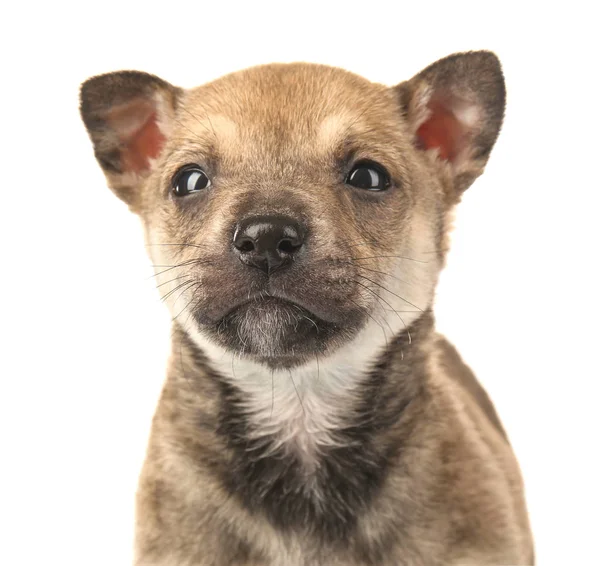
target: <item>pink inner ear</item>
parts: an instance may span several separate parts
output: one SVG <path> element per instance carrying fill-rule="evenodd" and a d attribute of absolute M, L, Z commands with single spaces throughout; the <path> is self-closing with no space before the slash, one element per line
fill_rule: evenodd
<path fill-rule="evenodd" d="M 117 134 L 122 145 L 121 150 L 121 165 L 124 172 L 140 173 L 150 168 L 150 160 L 158 157 L 164 145 L 165 137 L 159 129 L 156 108 L 152 101 L 145 99 L 134 99 L 128 103 L 112 108 L 108 116 L 108 122 Z"/>
<path fill-rule="evenodd" d="M 158 128 L 156 115 L 155 111 L 142 126 L 127 142 L 127 146 L 121 151 L 121 159 L 124 170 L 139 173 L 148 169 L 150 165 L 149 160 L 158 157 L 164 145 L 165 138 Z"/>
<path fill-rule="evenodd" d="M 430 114 L 426 121 L 418 128 L 417 133 L 418 144 L 421 149 L 429 149 L 438 148 L 440 157 L 445 160 L 452 162 L 456 160 L 457 157 L 465 146 L 465 141 L 468 135 L 468 129 L 456 116 L 451 109 L 439 101 L 433 100 L 428 105 Z"/>

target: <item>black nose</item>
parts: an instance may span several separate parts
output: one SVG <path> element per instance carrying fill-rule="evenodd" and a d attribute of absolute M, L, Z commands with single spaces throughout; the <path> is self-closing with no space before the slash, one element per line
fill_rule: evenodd
<path fill-rule="evenodd" d="M 291 263 L 296 255 L 304 246 L 305 230 L 300 223 L 289 217 L 281 215 L 266 215 L 247 218 L 239 223 L 236 228 L 233 239 L 233 244 L 242 262 L 262 270 L 269 274 L 273 271 Z"/>

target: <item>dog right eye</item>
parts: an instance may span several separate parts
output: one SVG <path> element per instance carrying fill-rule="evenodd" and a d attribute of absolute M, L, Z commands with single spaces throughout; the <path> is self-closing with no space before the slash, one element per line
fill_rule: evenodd
<path fill-rule="evenodd" d="M 389 188 L 391 183 L 389 174 L 384 167 L 377 163 L 369 160 L 364 160 L 355 164 L 353 168 L 348 175 L 345 182 L 353 187 L 370 191 L 383 191 Z"/>
<path fill-rule="evenodd" d="M 186 165 L 175 174 L 172 184 L 172 190 L 175 195 L 179 197 L 185 196 L 209 188 L 211 185 L 211 181 L 205 172 L 198 165 Z"/>

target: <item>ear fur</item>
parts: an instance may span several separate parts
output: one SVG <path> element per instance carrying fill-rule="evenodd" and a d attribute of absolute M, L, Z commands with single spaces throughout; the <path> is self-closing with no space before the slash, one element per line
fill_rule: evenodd
<path fill-rule="evenodd" d="M 450 171 L 455 191 L 459 195 L 482 173 L 498 135 L 503 121 L 506 94 L 503 75 L 499 61 L 495 54 L 487 51 L 477 51 L 451 55 L 432 64 L 410 80 L 400 84 L 396 88 L 416 146 L 432 155 L 438 163 Z"/>
<path fill-rule="evenodd" d="M 160 154 L 171 129 L 180 89 L 153 75 L 135 71 L 122 71 L 93 77 L 83 83 L 80 94 L 80 113 L 94 146 L 94 152 L 112 190 L 135 210 L 139 203 L 139 185 L 152 169 L 152 163 Z"/>

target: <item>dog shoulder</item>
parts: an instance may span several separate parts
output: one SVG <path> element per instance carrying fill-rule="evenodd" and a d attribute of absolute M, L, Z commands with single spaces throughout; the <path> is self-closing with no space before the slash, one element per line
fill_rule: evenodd
<path fill-rule="evenodd" d="M 437 362 L 446 375 L 468 395 L 468 399 L 476 403 L 492 425 L 493 425 L 508 442 L 508 438 L 494 405 L 486 391 L 480 383 L 471 369 L 462 359 L 455 347 L 444 337 L 438 334 L 435 343 L 435 353 L 437 357 Z"/>

